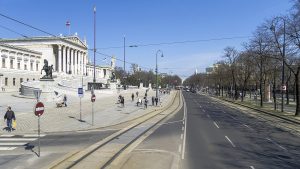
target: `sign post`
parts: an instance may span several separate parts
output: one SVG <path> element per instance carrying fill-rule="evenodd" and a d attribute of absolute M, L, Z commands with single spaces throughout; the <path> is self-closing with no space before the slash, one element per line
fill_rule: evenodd
<path fill-rule="evenodd" d="M 96 99 L 96 97 L 94 93 L 94 89 L 92 86 L 91 95 L 92 109 L 92 125 L 94 125 L 94 103 Z"/>
<path fill-rule="evenodd" d="M 37 104 L 35 106 L 34 112 L 37 117 L 38 115 L 38 157 L 40 157 L 40 117 L 44 112 L 44 104 L 41 102 L 37 102 Z"/>
<path fill-rule="evenodd" d="M 81 87 L 82 88 L 78 88 L 78 95 L 80 99 L 80 122 L 82 119 L 82 106 L 81 99 L 84 95 L 83 88 Z"/>

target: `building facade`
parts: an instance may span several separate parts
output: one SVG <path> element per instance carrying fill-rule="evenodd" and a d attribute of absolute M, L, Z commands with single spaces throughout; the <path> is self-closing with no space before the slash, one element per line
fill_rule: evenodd
<path fill-rule="evenodd" d="M 54 76 L 60 77 L 77 76 L 93 76 L 94 69 L 92 64 L 89 63 L 88 52 L 88 48 L 85 41 L 81 41 L 79 37 L 73 36 L 66 37 L 60 36 L 62 37 L 36 37 L 16 39 L 0 39 L 1 64 L 0 67 L 0 83 L 1 89 L 17 90 L 20 88 L 20 84 L 25 81 L 38 80 L 42 77 L 41 72 L 45 59 L 47 60 L 49 66 L 53 65 L 54 71 Z M 110 78 L 112 70 L 115 65 L 115 60 L 112 66 L 96 66 L 96 80 L 103 82 Z"/>
<path fill-rule="evenodd" d="M 42 66 L 41 64 L 42 62 L 42 53 L 24 48 L 6 44 L 0 42 L 0 56 L 1 60 L 0 71 L 1 74 L 0 79 L 0 83 L 1 91 L 4 91 L 13 89 L 17 89 L 21 86 L 20 84 L 25 81 L 31 81 L 38 80 L 40 77 L 40 70 Z"/>

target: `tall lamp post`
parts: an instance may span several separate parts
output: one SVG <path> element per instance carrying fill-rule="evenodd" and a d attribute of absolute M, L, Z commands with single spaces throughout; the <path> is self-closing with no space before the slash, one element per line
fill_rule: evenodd
<path fill-rule="evenodd" d="M 286 40 L 286 19 L 282 17 L 276 17 L 272 22 L 271 28 L 270 28 L 274 33 L 274 35 L 276 39 L 276 40 L 278 44 L 277 37 L 275 30 L 275 25 L 273 24 L 275 19 L 281 19 L 283 22 L 283 39 L 282 56 L 282 78 L 281 95 L 281 112 L 283 112 L 284 106 L 284 91 L 286 90 L 285 85 L 285 63 L 284 65 L 285 57 Z"/>
<path fill-rule="evenodd" d="M 96 58 L 95 60 L 96 55 L 95 57 L 96 53 L 96 6 L 94 6 L 94 52 L 93 50 L 94 54 L 94 66 L 93 71 L 94 69 L 93 76 L 93 83 L 96 83 L 96 77 L 95 64 Z"/>
<path fill-rule="evenodd" d="M 155 69 L 156 75 L 156 98 L 158 98 L 158 70 L 157 57 L 159 53 L 161 53 L 161 57 L 165 57 L 163 55 L 163 52 L 160 50 L 159 49 L 156 53 L 156 71 Z"/>

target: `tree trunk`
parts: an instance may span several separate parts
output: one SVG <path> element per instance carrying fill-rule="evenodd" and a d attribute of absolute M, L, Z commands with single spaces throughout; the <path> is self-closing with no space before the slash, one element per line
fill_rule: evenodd
<path fill-rule="evenodd" d="M 260 102 L 260 106 L 263 107 L 263 100 L 262 87 L 262 80 L 261 78 L 260 85 L 260 100 L 261 98 Z"/>
<path fill-rule="evenodd" d="M 223 93 L 224 87 L 222 85 L 221 90 L 222 96 L 223 98 Z"/>
<path fill-rule="evenodd" d="M 286 96 L 287 102 L 286 100 L 286 105 L 289 105 L 289 79 L 286 83 Z"/>
<path fill-rule="evenodd" d="M 274 75 L 274 79 L 272 80 L 274 80 L 273 85 L 273 92 L 274 106 L 274 110 L 277 110 L 277 106 L 276 93 L 276 75 Z"/>
<path fill-rule="evenodd" d="M 300 67 L 298 67 L 297 73 L 295 75 L 296 91 L 296 109 L 295 116 L 299 116 L 300 114 L 300 102 L 299 87 L 299 71 Z"/>

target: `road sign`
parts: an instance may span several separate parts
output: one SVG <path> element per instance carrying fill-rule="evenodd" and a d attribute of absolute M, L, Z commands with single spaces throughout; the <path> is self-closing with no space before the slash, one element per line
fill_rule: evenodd
<path fill-rule="evenodd" d="M 94 93 L 91 97 L 91 101 L 94 102 L 95 102 L 96 98 L 95 94 Z"/>
<path fill-rule="evenodd" d="M 34 89 L 33 92 L 35 96 L 36 99 L 39 100 L 42 90 L 40 89 Z"/>
<path fill-rule="evenodd" d="M 78 88 L 78 95 L 79 97 L 83 97 L 84 93 L 83 88 Z"/>
<path fill-rule="evenodd" d="M 44 104 L 42 102 L 38 102 L 35 107 L 34 112 L 36 116 L 41 116 L 44 112 Z"/>

